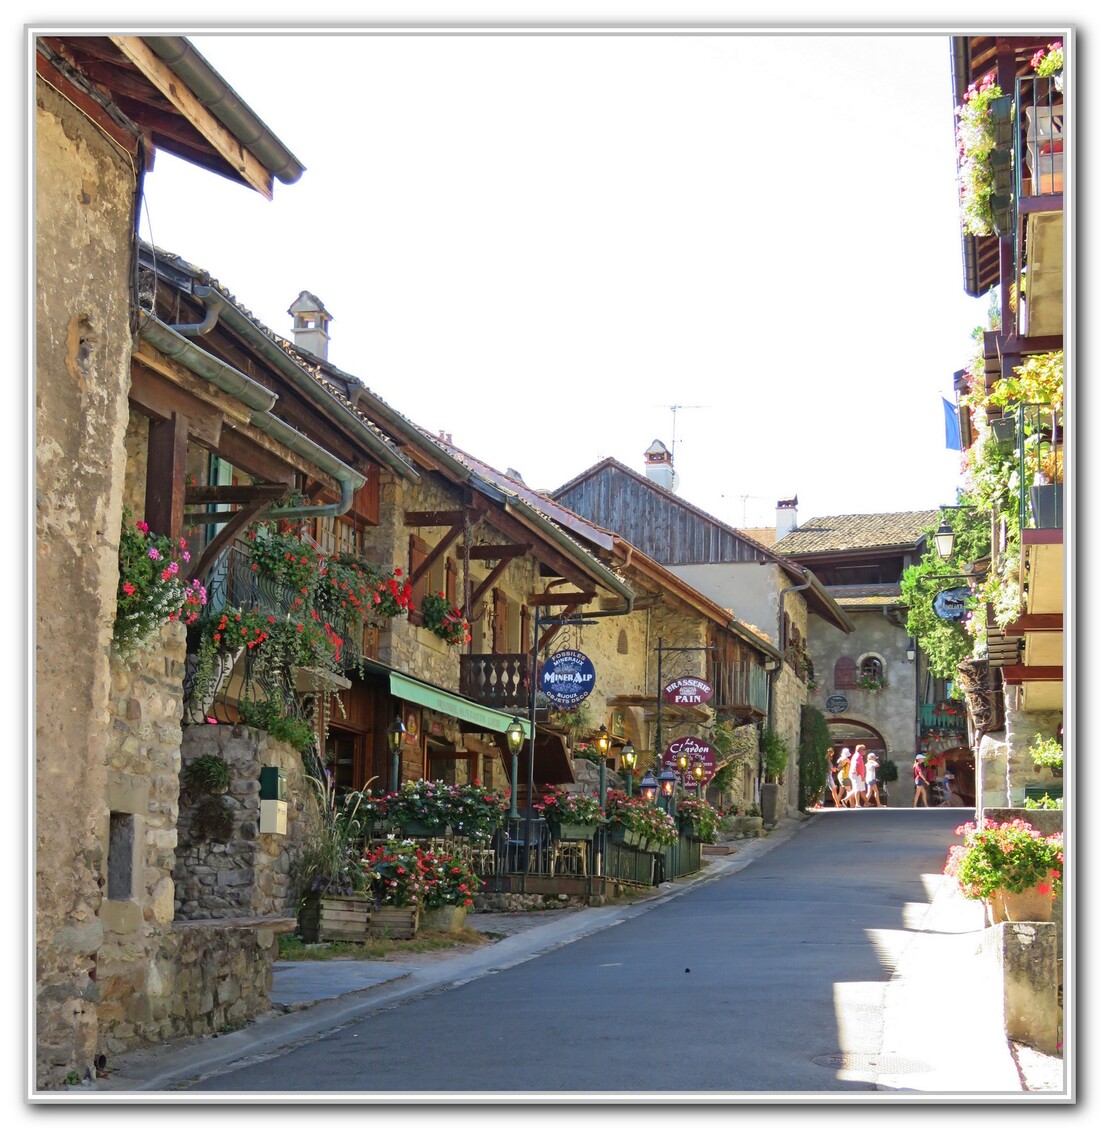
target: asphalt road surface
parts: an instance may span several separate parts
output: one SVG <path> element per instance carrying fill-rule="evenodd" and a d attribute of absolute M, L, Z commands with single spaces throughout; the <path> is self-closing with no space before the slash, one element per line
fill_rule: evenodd
<path fill-rule="evenodd" d="M 715 880 L 526 963 L 369 1014 L 320 1038 L 266 1059 L 246 1063 L 188 1086 L 186 1091 L 382 1094 L 563 1093 L 853 1093 L 873 1087 L 837 1069 L 837 1060 L 875 1054 L 882 1046 L 883 998 L 895 959 L 911 937 L 905 928 L 929 903 L 922 875 L 939 874 L 956 825 L 971 814 L 958 809 L 880 809 L 824 813 L 740 872 Z M 937 991 L 947 969 L 929 967 L 929 991 Z"/>

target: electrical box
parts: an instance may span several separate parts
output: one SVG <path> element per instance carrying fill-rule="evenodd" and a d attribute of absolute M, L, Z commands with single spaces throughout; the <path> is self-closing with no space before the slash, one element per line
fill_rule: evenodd
<path fill-rule="evenodd" d="M 261 767 L 260 780 L 260 800 L 277 800 L 285 802 L 287 798 L 286 775 L 285 770 L 277 767 Z"/>
<path fill-rule="evenodd" d="M 287 830 L 287 804 L 286 800 L 270 799 L 260 799 L 260 818 L 259 833 L 286 835 Z"/>

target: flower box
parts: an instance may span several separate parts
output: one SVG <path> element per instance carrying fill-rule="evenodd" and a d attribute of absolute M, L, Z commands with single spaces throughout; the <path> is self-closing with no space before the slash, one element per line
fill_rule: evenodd
<path fill-rule="evenodd" d="M 562 840 L 591 840 L 594 836 L 598 826 L 592 824 L 568 823 L 564 822 L 549 825 L 552 838 Z"/>
<path fill-rule="evenodd" d="M 638 847 L 642 840 L 640 835 L 634 830 L 621 823 L 612 823 L 609 829 L 610 839 L 614 842 L 634 847 Z"/>
<path fill-rule="evenodd" d="M 419 928 L 419 907 L 409 907 L 383 906 L 370 913 L 369 930 L 372 935 L 387 937 L 393 939 L 413 939 Z"/>
<path fill-rule="evenodd" d="M 332 896 L 308 898 L 299 913 L 298 928 L 303 942 L 308 943 L 339 941 L 365 943 L 371 918 L 371 899 L 361 896 Z"/>

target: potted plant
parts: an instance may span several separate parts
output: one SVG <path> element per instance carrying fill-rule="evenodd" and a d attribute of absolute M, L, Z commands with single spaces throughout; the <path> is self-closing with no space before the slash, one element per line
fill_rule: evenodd
<path fill-rule="evenodd" d="M 617 789 L 608 789 L 605 800 L 605 815 L 608 832 L 611 841 L 634 847 L 640 847 L 642 840 L 641 831 L 645 825 L 643 820 L 637 816 L 642 804 L 651 805 L 649 801 L 640 796 L 628 797 L 625 792 Z"/>
<path fill-rule="evenodd" d="M 113 639 L 116 652 L 125 657 L 146 646 L 168 621 L 179 620 L 189 625 L 196 620 L 207 601 L 207 591 L 197 579 L 186 584 L 179 576 L 181 564 L 190 561 L 186 540 L 182 537 L 175 543 L 166 536 L 152 532 L 146 521 L 133 521 L 132 511 L 125 508 L 119 543 L 119 571 Z"/>
<path fill-rule="evenodd" d="M 306 943 L 335 939 L 365 942 L 370 908 L 367 892 L 368 882 L 361 865 L 363 842 L 366 837 L 370 792 L 351 792 L 338 800 L 328 772 L 323 779 L 308 777 L 319 799 L 320 821 L 307 837 L 292 872 L 301 897 L 298 919 L 299 934 Z"/>
<path fill-rule="evenodd" d="M 419 916 L 429 883 L 432 879 L 433 864 L 428 853 L 422 850 L 410 840 L 390 839 L 368 851 L 362 862 L 361 871 L 369 887 L 374 904 L 368 925 L 372 933 L 406 939 L 414 937 L 419 925 Z"/>
<path fill-rule="evenodd" d="M 1034 764 L 1038 767 L 1049 767 L 1054 778 L 1060 778 L 1063 773 L 1063 747 L 1061 742 L 1057 737 L 1044 738 L 1038 733 L 1029 749 Z"/>
<path fill-rule="evenodd" d="M 987 819 L 980 825 L 966 823 L 956 828 L 955 834 L 963 838 L 963 842 L 950 848 L 943 874 L 955 878 L 965 898 L 986 901 L 994 920 L 1002 911 L 1007 920 L 1050 920 L 1054 897 L 1060 892 L 1063 863 L 1063 843 L 1061 833 L 1045 837 L 1026 821 L 1019 819 L 1003 822 Z"/>
<path fill-rule="evenodd" d="M 441 638 L 449 645 L 458 645 L 471 642 L 471 636 L 468 622 L 461 613 L 441 591 L 437 594 L 428 594 L 422 600 L 420 609 L 423 626 Z"/>
<path fill-rule="evenodd" d="M 423 925 L 424 930 L 452 932 L 461 930 L 465 922 L 466 913 L 474 904 L 473 897 L 483 884 L 466 855 L 449 852 L 421 852 L 421 860 L 424 864 Z"/>
<path fill-rule="evenodd" d="M 680 800 L 677 805 L 677 819 L 681 833 L 711 845 L 717 841 L 718 813 L 707 800 L 687 797 Z"/>
<path fill-rule="evenodd" d="M 546 820 L 553 837 L 560 839 L 591 839 L 603 819 L 603 812 L 596 797 L 570 791 L 563 786 L 551 786 L 546 789 L 541 800 L 534 805 Z"/>
<path fill-rule="evenodd" d="M 1058 40 L 1036 51 L 1030 60 L 1030 64 L 1038 76 L 1044 78 L 1049 77 L 1053 79 L 1056 90 L 1063 91 L 1064 50 L 1062 41 Z"/>
<path fill-rule="evenodd" d="M 443 835 L 448 825 L 451 815 L 451 788 L 443 782 L 422 780 L 409 780 L 395 793 L 386 795 L 386 817 L 393 829 L 403 837 L 426 837 Z"/>
<path fill-rule="evenodd" d="M 770 826 L 777 822 L 779 787 L 789 760 L 789 748 L 784 738 L 771 727 L 764 729 L 761 735 L 761 750 L 765 782 L 761 786 L 761 803 L 763 823 Z"/>
<path fill-rule="evenodd" d="M 456 836 L 468 839 L 476 846 L 488 843 L 503 825 L 508 812 L 508 806 L 505 800 L 482 785 L 476 779 L 465 784 L 451 786 L 448 798 L 448 823 Z"/>
<path fill-rule="evenodd" d="M 857 680 L 857 686 L 861 689 L 874 694 L 887 687 L 886 679 L 871 673 L 866 673 L 859 676 Z"/>

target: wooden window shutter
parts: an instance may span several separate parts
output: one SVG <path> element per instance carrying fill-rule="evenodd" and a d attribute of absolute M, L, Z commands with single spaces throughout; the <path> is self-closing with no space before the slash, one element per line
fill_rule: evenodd
<path fill-rule="evenodd" d="M 420 610 L 424 597 L 428 590 L 428 577 L 426 573 L 412 585 L 412 600 L 413 608 L 409 613 L 409 620 L 417 625 L 422 624 L 422 615 Z M 428 547 L 425 541 L 415 535 L 409 535 L 409 576 L 411 577 L 428 556 Z"/>
<path fill-rule="evenodd" d="M 854 659 L 847 657 L 837 658 L 834 668 L 834 688 L 838 690 L 855 688 L 857 683 L 857 673 Z"/>

